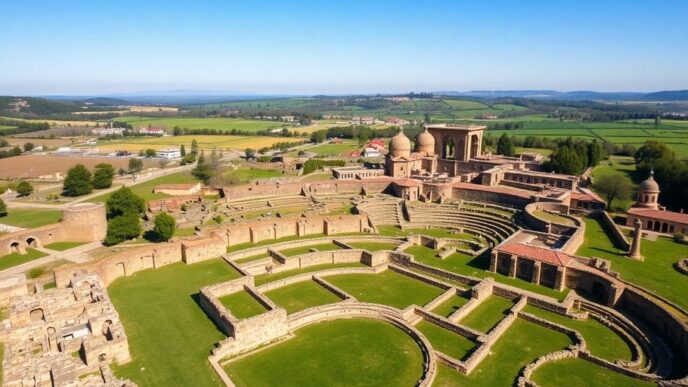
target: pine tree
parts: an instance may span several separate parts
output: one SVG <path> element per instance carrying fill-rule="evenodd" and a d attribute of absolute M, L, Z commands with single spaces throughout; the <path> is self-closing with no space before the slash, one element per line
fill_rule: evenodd
<path fill-rule="evenodd" d="M 85 166 L 81 164 L 77 164 L 68 171 L 63 184 L 64 196 L 79 196 L 87 194 L 93 191 L 93 185 L 91 179 L 91 172 L 87 170 Z"/>

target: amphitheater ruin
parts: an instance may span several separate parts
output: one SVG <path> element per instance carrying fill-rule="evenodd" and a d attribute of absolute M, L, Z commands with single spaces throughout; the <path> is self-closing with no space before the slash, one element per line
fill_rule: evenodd
<path fill-rule="evenodd" d="M 199 288 L 198 305 L 226 337 L 208 350 L 208 362 L 225 386 L 238 384 L 228 371 L 237 361 L 255 356 L 289 341 L 304 327 L 324 321 L 355 318 L 378 320 L 400 329 L 418 346 L 423 358 L 418 386 L 430 386 L 437 380 L 440 366 L 470 377 L 495 351 L 494 347 L 517 321 L 525 321 L 567 336 L 572 344 L 523 364 L 514 385 L 537 386 L 533 376 L 543 366 L 574 358 L 634 380 L 668 386 L 688 385 L 688 377 L 678 365 L 688 356 L 688 314 L 672 302 L 621 277 L 608 260 L 575 255 L 586 235 L 581 215 L 597 217 L 614 229 L 619 242 L 630 249 L 631 243 L 600 205 L 599 197 L 579 185 L 578 177 L 539 172 L 540 158 L 530 155 L 510 159 L 481 153 L 482 127 L 457 127 L 434 125 L 418 136 L 415 151 L 402 132 L 392 139 L 386 159 L 386 175 L 357 176 L 354 169 L 332 172 L 337 179 L 310 182 L 297 179 L 273 179 L 219 188 L 220 199 L 214 202 L 195 195 L 148 202 L 150 212 L 169 211 L 186 226 L 195 225 L 195 235 L 164 243 L 135 246 L 88 263 L 61 266 L 54 270 L 55 289 L 45 289 L 42 283 L 17 275 L 0 280 L 0 306 L 8 310 L 0 328 L 0 339 L 5 345 L 3 364 L 3 386 L 129 386 L 136 382 L 116 377 L 109 365 L 130 363 L 129 339 L 106 290 L 117 279 L 180 262 L 189 265 L 218 258 L 239 275 L 235 278 Z M 61 224 L 0 236 L 1 253 L 21 250 L 27 245 L 80 238 L 87 242 L 104 238 L 104 207 L 86 204 L 66 210 Z M 426 300 L 391 305 L 365 292 L 355 292 L 341 278 L 381 279 L 383 275 L 431 289 Z M 574 322 L 595 321 L 610 330 L 630 349 L 628 358 L 603 356 L 589 344 L 590 337 L 576 329 Z M 301 283 L 326 291 L 333 301 L 294 309 L 272 296 Z M 469 350 L 456 354 L 425 333 L 424 323 L 440 328 L 466 341 Z M 490 305 L 491 300 L 502 300 L 508 307 L 491 325 L 479 327 L 469 322 L 471 315 Z M 458 255 L 487 261 L 485 269 L 469 274 L 448 268 L 450 257 Z M 256 304 L 256 312 L 250 313 L 234 309 L 226 300 L 239 295 Z M 447 309 L 458 297 L 461 305 Z M 677 264 L 685 272 L 685 260 Z M 221 215 L 221 222 L 209 221 Z M 401 295 L 409 289 L 395 289 Z"/>

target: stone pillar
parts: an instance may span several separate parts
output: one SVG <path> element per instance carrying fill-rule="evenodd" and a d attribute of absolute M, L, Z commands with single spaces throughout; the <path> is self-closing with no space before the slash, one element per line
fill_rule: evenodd
<path fill-rule="evenodd" d="M 565 284 L 566 267 L 560 266 L 557 269 L 555 285 L 554 288 L 558 291 L 563 291 Z"/>
<path fill-rule="evenodd" d="M 516 277 L 517 265 L 517 263 L 518 259 L 516 255 L 512 255 L 510 258 L 510 264 L 508 276 L 513 278 Z"/>
<path fill-rule="evenodd" d="M 491 258 L 490 262 L 489 271 L 494 272 L 498 271 L 497 270 L 497 268 L 498 252 L 494 250 L 491 253 Z"/>
<path fill-rule="evenodd" d="M 636 218 L 634 222 L 634 233 L 632 242 L 629 250 L 627 256 L 633 259 L 639 260 L 643 260 L 640 250 L 641 238 L 642 230 L 641 232 L 642 224 L 641 219 Z"/>
<path fill-rule="evenodd" d="M 533 269 L 531 282 L 537 285 L 541 284 L 540 283 L 541 267 L 541 262 L 539 261 L 535 261 L 533 265 Z"/>

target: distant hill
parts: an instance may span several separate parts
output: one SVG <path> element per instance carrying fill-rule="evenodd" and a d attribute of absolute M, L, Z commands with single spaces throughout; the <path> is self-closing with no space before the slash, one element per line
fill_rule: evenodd
<path fill-rule="evenodd" d="M 607 92 L 585 91 L 576 91 L 564 92 L 553 90 L 476 90 L 472 91 L 461 92 L 453 91 L 443 91 L 433 92 L 437 95 L 458 96 L 488 98 L 517 98 L 540 99 L 573 100 L 614 100 L 618 101 L 625 100 L 638 100 L 647 94 L 638 92 Z"/>
<path fill-rule="evenodd" d="M 662 91 L 644 94 L 641 98 L 641 100 L 648 101 L 688 101 L 688 90 L 677 90 L 673 91 Z"/>

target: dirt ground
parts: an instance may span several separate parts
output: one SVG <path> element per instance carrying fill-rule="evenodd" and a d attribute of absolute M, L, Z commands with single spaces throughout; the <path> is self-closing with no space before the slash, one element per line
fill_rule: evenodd
<path fill-rule="evenodd" d="M 126 169 L 128 165 L 128 157 L 57 156 L 55 155 L 23 155 L 21 156 L 0 159 L 0 178 L 8 179 L 25 178 L 37 178 L 42 175 L 47 175 L 59 172 L 65 175 L 68 169 L 79 163 L 83 164 L 91 171 L 98 163 L 111 163 L 117 171 L 121 167 Z M 159 167 L 158 160 L 144 160 L 144 168 L 153 167 Z"/>

